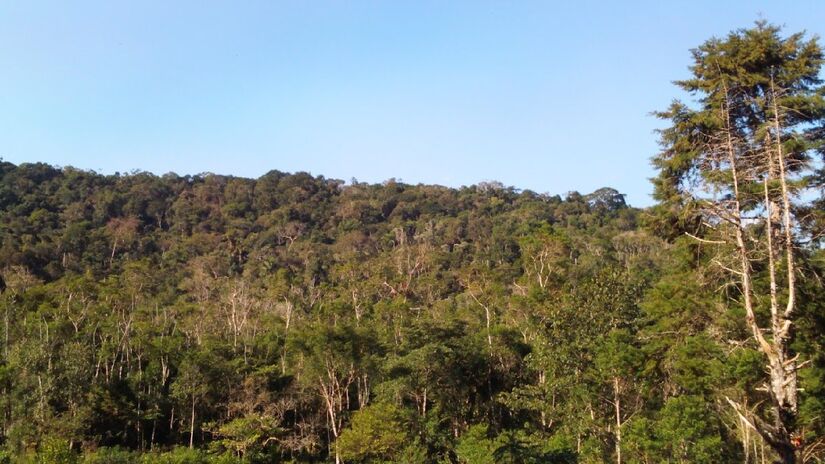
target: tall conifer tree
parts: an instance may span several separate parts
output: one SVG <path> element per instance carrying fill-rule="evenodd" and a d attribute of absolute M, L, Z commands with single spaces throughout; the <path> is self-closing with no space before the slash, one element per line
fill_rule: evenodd
<path fill-rule="evenodd" d="M 672 124 L 661 133 L 663 150 L 653 161 L 660 173 L 655 181 L 657 198 L 664 204 L 678 204 L 682 213 L 697 220 L 681 222 L 695 225 L 685 233 L 716 252 L 712 262 L 736 281 L 738 304 L 744 308 L 745 322 L 765 360 L 768 374 L 764 387 L 770 406 L 763 411 L 749 411 L 732 399 L 727 400 L 737 413 L 764 437 L 784 463 L 795 463 L 799 445 L 797 435 L 799 358 L 790 350 L 798 304 L 799 263 L 802 256 L 799 209 L 810 197 L 809 187 L 815 166 L 812 159 L 823 139 L 819 129 L 825 116 L 819 72 L 824 57 L 818 42 L 799 33 L 782 38 L 779 28 L 760 21 L 753 28 L 731 32 L 725 39 L 711 39 L 693 51 L 692 77 L 676 84 L 698 99 L 694 106 L 677 101 L 658 115 Z"/>

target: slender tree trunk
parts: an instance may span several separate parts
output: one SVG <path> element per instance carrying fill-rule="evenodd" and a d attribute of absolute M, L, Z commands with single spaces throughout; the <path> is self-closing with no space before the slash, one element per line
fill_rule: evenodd
<path fill-rule="evenodd" d="M 150 438 L 150 451 L 155 449 L 154 448 L 155 434 L 156 433 L 157 419 L 153 419 L 153 423 L 152 430 Z"/>
<path fill-rule="evenodd" d="M 112 267 L 116 252 L 118 243 L 117 237 L 115 237 L 113 243 L 112 249 L 109 262 L 109 267 L 111 268 Z"/>
<path fill-rule="evenodd" d="M 337 421 L 338 419 L 336 410 L 340 403 L 337 394 L 337 390 L 333 384 L 328 390 L 322 378 L 319 377 L 319 385 L 321 393 L 327 405 L 327 412 L 333 437 L 333 442 L 336 441 L 340 432 Z M 335 464 L 341 464 L 341 461 L 338 449 L 333 443 L 329 445 L 334 448 Z"/>
<path fill-rule="evenodd" d="M 192 396 L 191 413 L 190 426 L 190 430 L 189 449 L 193 449 L 194 432 L 195 412 L 195 403 L 196 405 L 195 395 Z"/>
<path fill-rule="evenodd" d="M 732 271 L 740 277 L 742 286 L 741 290 L 747 323 L 761 351 L 766 356 L 769 376 L 768 388 L 773 405 L 773 424 L 769 423 L 750 413 L 738 403 L 728 400 L 742 420 L 746 422 L 760 434 L 778 454 L 782 464 L 796 464 L 795 450 L 791 438 L 795 425 L 797 410 L 797 379 L 795 359 L 790 358 L 788 342 L 792 314 L 795 304 L 795 289 L 792 226 L 790 214 L 790 201 L 786 178 L 787 174 L 782 146 L 780 120 L 773 80 L 771 86 L 773 113 L 772 127 L 774 134 L 766 134 L 766 140 L 772 140 L 775 145 L 765 144 L 764 153 L 767 167 L 763 181 L 763 190 L 767 219 L 766 219 L 769 275 L 770 279 L 771 339 L 766 338 L 755 317 L 751 267 L 752 256 L 746 234 L 746 226 L 742 217 L 742 201 L 739 184 L 753 178 L 739 172 L 737 148 L 734 139 L 734 129 L 731 123 L 728 90 L 725 85 L 726 101 L 722 108 L 722 116 L 725 123 L 726 153 L 730 167 L 733 195 L 729 221 L 733 226 L 740 269 Z M 775 214 L 774 207 L 782 209 L 782 230 L 784 234 L 784 248 L 788 269 L 787 284 L 788 296 L 787 305 L 784 311 L 779 310 L 776 288 L 776 266 L 774 258 L 778 253 L 778 244 L 774 242 L 772 221 Z M 777 206 L 771 197 L 770 184 L 774 170 L 774 150 L 781 189 L 781 206 Z"/>
<path fill-rule="evenodd" d="M 481 302 L 476 296 L 468 287 L 468 292 L 474 301 L 478 304 L 484 309 L 485 313 L 486 330 L 488 346 L 490 351 L 490 355 L 492 358 L 493 348 L 492 338 L 491 331 L 491 315 L 489 307 Z"/>
<path fill-rule="evenodd" d="M 622 464 L 622 458 L 621 443 L 622 439 L 621 432 L 621 407 L 619 377 L 614 377 L 613 382 L 614 397 L 615 419 L 616 430 L 615 435 L 616 464 Z"/>
<path fill-rule="evenodd" d="M 792 464 L 796 462 L 796 451 L 790 438 L 795 430 L 798 407 L 797 369 L 796 360 L 790 356 L 789 337 L 792 323 L 791 318 L 795 309 L 796 286 L 795 281 L 795 263 L 793 255 L 793 225 L 791 221 L 791 211 L 790 196 L 787 180 L 788 173 L 782 142 L 782 132 L 775 84 L 772 76 L 771 81 L 771 99 L 773 114 L 773 124 L 776 159 L 778 166 L 781 191 L 782 227 L 784 235 L 784 249 L 787 271 L 787 300 L 785 309 L 782 313 L 777 309 L 772 311 L 772 328 L 774 333 L 773 340 L 776 349 L 770 362 L 771 392 L 774 401 L 775 415 L 774 425 L 777 442 L 774 446 L 780 454 L 783 463 Z M 766 151 L 770 154 L 770 146 Z"/>
<path fill-rule="evenodd" d="M 292 315 L 293 309 L 293 305 L 285 296 L 284 301 L 286 308 L 286 312 L 284 332 L 284 338 L 281 356 L 281 374 L 284 375 L 286 374 L 286 364 L 288 339 Z"/>
<path fill-rule="evenodd" d="M 7 305 L 5 309 L 5 315 L 4 320 L 5 324 L 4 331 L 4 360 L 8 360 L 9 336 L 9 305 Z"/>

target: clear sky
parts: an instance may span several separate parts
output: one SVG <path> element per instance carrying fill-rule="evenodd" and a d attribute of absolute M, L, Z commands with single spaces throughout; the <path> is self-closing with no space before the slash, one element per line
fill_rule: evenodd
<path fill-rule="evenodd" d="M 687 76 L 691 47 L 762 18 L 786 27 L 787 32 L 825 33 L 825 1 L 567 1 L 563 2 L 357 1 L 66 1 L 0 0 L 0 157 L 15 163 L 40 161 L 109 173 L 139 170 L 185 174 L 208 172 L 256 177 L 272 169 L 309 172 L 339 179 L 379 182 L 392 177 L 408 182 L 461 186 L 488 179 L 545 193 L 589 192 L 605 185 L 619 189 L 633 205 L 650 205 L 649 158 L 658 150 L 653 130 L 661 124 L 648 114 L 680 95 L 670 82 Z"/>

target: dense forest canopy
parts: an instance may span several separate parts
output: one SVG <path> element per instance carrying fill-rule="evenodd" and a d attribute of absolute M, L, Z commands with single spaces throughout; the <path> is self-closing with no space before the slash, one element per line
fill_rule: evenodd
<path fill-rule="evenodd" d="M 554 197 L 490 182 L 460 188 L 387 182 L 370 184 L 272 171 L 256 179 L 208 174 L 186 176 L 139 173 L 108 175 L 39 163 L 16 165 L 0 160 L 0 444 L 0 462 L 185 462 L 620 463 L 822 462 L 825 455 L 825 297 L 820 278 L 825 270 L 825 251 L 821 248 L 823 172 L 817 171 L 824 107 L 818 74 L 823 56 L 817 42 L 763 24 L 710 41 L 694 52 L 693 77 L 679 84 L 698 98 L 697 106 L 677 102 L 661 114 L 672 126 L 662 132 L 662 152 L 654 158 L 657 206 L 633 209 L 614 188 Z"/>

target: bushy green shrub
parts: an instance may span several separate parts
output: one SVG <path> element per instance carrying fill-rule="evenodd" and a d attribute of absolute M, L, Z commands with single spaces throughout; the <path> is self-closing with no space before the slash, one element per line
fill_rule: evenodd
<path fill-rule="evenodd" d="M 39 464 L 74 464 L 79 462 L 79 455 L 70 448 L 70 444 L 68 440 L 57 438 L 47 438 L 42 441 L 34 458 L 34 463 Z"/>
<path fill-rule="evenodd" d="M 85 464 L 139 464 L 141 460 L 140 453 L 117 447 L 104 447 L 85 455 L 83 462 Z"/>
<path fill-rule="evenodd" d="M 141 464 L 208 464 L 209 460 L 205 452 L 195 449 L 190 449 L 186 447 L 175 447 L 169 451 L 158 453 L 151 453 L 143 455 L 141 460 Z"/>

